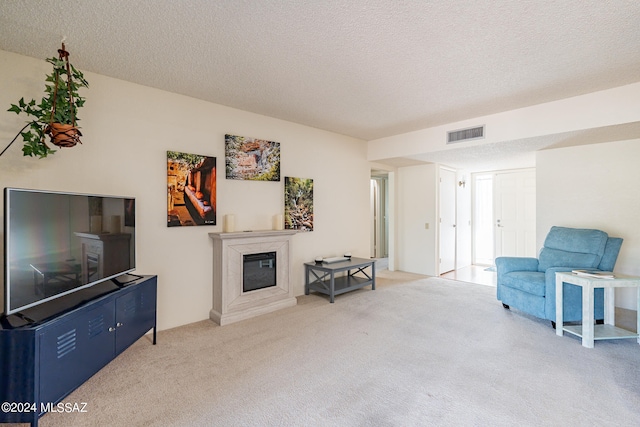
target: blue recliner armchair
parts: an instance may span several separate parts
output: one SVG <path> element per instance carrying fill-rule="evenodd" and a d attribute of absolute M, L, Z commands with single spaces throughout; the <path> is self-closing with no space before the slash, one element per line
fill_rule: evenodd
<path fill-rule="evenodd" d="M 497 276 L 497 298 L 506 309 L 513 308 L 543 319 L 550 320 L 555 328 L 556 305 L 555 300 L 555 273 L 570 271 L 574 269 L 585 269 L 605 271 L 613 271 L 623 239 L 610 237 L 603 231 L 591 229 L 579 229 L 555 226 L 550 229 L 538 258 L 514 257 L 500 257 L 496 258 Z M 582 320 L 582 292 L 580 287 L 563 283 L 563 320 L 568 322 Z M 604 320 L 604 289 L 595 289 L 594 318 L 598 321 Z"/>

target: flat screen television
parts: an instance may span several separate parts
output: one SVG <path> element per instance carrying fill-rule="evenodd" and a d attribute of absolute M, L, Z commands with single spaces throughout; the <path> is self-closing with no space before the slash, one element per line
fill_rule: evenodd
<path fill-rule="evenodd" d="M 126 197 L 70 193 L 13 188 L 4 188 L 4 316 L 17 313 L 108 280 L 113 280 L 135 269 L 135 198 Z"/>

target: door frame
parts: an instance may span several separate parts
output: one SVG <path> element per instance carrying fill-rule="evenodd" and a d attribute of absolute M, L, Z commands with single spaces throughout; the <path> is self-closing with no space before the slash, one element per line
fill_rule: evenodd
<path fill-rule="evenodd" d="M 388 175 L 374 174 L 372 172 L 371 179 L 371 231 L 371 242 L 370 253 L 372 258 L 384 258 L 389 256 L 389 179 Z"/>

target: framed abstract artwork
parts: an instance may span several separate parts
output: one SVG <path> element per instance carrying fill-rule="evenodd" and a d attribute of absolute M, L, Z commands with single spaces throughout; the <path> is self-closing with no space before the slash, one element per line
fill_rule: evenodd
<path fill-rule="evenodd" d="M 280 143 L 276 142 L 226 134 L 225 138 L 226 179 L 238 180 L 273 181 L 280 181 Z"/>
<path fill-rule="evenodd" d="M 216 158 L 203 155 L 192 154 L 173 151 L 167 151 L 167 227 L 205 225 L 216 225 Z"/>

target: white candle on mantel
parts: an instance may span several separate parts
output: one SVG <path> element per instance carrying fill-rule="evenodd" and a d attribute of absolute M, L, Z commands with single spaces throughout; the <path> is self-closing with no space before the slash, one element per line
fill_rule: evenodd
<path fill-rule="evenodd" d="M 235 219 L 234 215 L 230 214 L 226 214 L 224 218 L 224 232 L 233 232 L 235 229 Z"/>
<path fill-rule="evenodd" d="M 282 214 L 278 214 L 273 216 L 273 230 L 283 230 L 284 228 L 284 223 L 283 216 Z"/>

